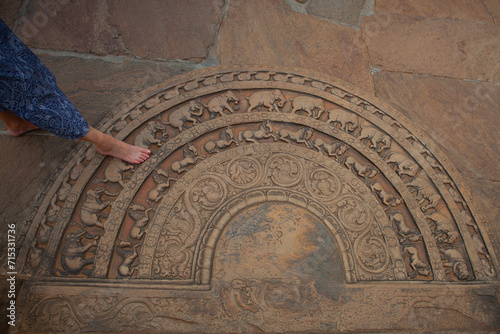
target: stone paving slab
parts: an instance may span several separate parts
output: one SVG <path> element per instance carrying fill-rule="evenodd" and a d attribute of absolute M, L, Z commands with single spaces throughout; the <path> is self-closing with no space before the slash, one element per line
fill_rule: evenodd
<path fill-rule="evenodd" d="M 70 3 L 62 2 L 29 1 L 24 18 L 15 31 L 27 45 L 34 48 L 97 54 L 130 55 L 141 58 L 175 60 L 180 59 L 198 61 L 207 57 L 210 47 L 215 41 L 215 37 L 221 17 L 224 0 L 198 1 L 194 0 L 161 2 L 136 0 L 127 2 L 126 7 L 121 0 L 92 1 L 78 0 Z"/>
<path fill-rule="evenodd" d="M 307 9 L 309 14 L 331 20 L 335 22 L 340 22 L 352 26 L 359 26 L 361 19 L 361 13 L 367 1 L 365 0 L 338 0 L 334 1 L 322 0 L 311 0 L 308 4 Z"/>
<path fill-rule="evenodd" d="M 500 24 L 500 2 L 495 0 L 483 0 L 484 3 L 491 17 L 492 17 L 495 24 Z"/>
<path fill-rule="evenodd" d="M 335 76 L 365 90 L 372 91 L 372 81 L 370 75 L 369 59 L 364 46 L 360 39 L 359 31 L 292 11 L 286 3 L 279 1 L 267 1 L 263 0 L 249 1 L 236 0 L 230 2 L 227 18 L 222 27 L 217 49 L 217 59 L 221 65 L 248 64 L 265 65 L 269 64 L 307 68 Z"/>
<path fill-rule="evenodd" d="M 372 8 L 366 8 L 372 6 L 372 1 L 360 0 L 301 0 L 286 0 L 286 1 L 294 11 L 304 14 L 310 15 L 325 20 L 347 26 L 359 28 L 362 17 L 368 9 L 373 10 Z"/>
<path fill-rule="evenodd" d="M 70 54 L 54 52 L 48 54 L 41 49 L 37 54 L 43 62 L 54 74 L 61 89 L 81 112 L 90 124 L 95 126 L 114 108 L 128 99 L 136 93 L 148 87 L 160 83 L 173 76 L 195 69 L 197 65 L 184 62 L 167 62 L 138 60 L 125 57 L 86 57 L 76 54 Z"/>
<path fill-rule="evenodd" d="M 497 25 L 464 21 L 429 19 L 417 19 L 399 15 L 379 13 L 370 17 L 364 17 L 361 29 L 366 42 L 372 65 L 386 71 L 405 72 L 493 82 L 500 82 L 500 29 Z"/>
<path fill-rule="evenodd" d="M 379 12 L 383 11 L 395 14 L 400 14 L 415 17 L 465 20 L 487 22 L 493 22 L 483 1 L 471 0 L 441 0 L 437 1 L 431 0 L 376 0 L 376 10 Z"/>

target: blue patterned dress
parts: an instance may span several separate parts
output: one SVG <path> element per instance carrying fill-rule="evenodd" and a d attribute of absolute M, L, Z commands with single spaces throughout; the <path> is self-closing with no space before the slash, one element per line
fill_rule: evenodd
<path fill-rule="evenodd" d="M 89 129 L 89 125 L 75 107 L 58 87 L 54 75 L 47 69 L 30 49 L 20 40 L 13 33 L 1 19 L 0 21 L 0 112 L 8 110 L 27 121 L 58 136 L 69 139 L 76 139 L 85 136 Z"/>

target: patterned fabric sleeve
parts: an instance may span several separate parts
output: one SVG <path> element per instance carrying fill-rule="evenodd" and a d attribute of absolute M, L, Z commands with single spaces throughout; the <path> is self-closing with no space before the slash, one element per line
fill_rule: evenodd
<path fill-rule="evenodd" d="M 89 125 L 75 107 L 58 87 L 54 75 L 41 62 L 31 50 L 0 20 L 0 111 L 10 110 L 15 114 L 33 124 L 58 136 L 69 139 L 75 139 L 83 137 L 89 131 Z"/>

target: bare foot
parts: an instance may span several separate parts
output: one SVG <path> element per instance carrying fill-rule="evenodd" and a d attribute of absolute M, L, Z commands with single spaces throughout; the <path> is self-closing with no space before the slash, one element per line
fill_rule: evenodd
<path fill-rule="evenodd" d="M 7 130 L 9 134 L 16 137 L 25 134 L 25 133 L 33 130 L 38 129 L 38 127 L 27 121 L 19 117 L 10 111 L 2 111 L 0 114 L 0 119 L 6 124 Z"/>
<path fill-rule="evenodd" d="M 133 164 L 138 164 L 143 162 L 148 159 L 151 152 L 149 149 L 128 144 L 109 135 L 101 132 L 90 126 L 88 133 L 83 137 L 81 139 L 95 144 L 97 151 L 102 154 L 112 156 Z"/>
<path fill-rule="evenodd" d="M 15 137 L 20 136 L 28 132 L 40 128 L 26 121 L 23 122 L 27 123 L 17 127 L 8 127 L 7 130 L 10 135 Z"/>
<path fill-rule="evenodd" d="M 96 145 L 97 151 L 102 154 L 112 156 L 133 164 L 138 164 L 143 162 L 149 158 L 150 150 L 142 147 L 131 145 L 113 138 L 114 140 L 107 144 L 102 147 Z"/>

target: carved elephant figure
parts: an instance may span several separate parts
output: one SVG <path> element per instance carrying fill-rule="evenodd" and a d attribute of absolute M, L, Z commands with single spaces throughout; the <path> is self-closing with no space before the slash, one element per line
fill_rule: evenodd
<path fill-rule="evenodd" d="M 226 110 L 233 114 L 235 111 L 229 103 L 232 102 L 235 104 L 239 104 L 239 100 L 233 92 L 229 91 L 224 94 L 215 97 L 208 102 L 207 108 L 212 118 L 217 115 L 224 116 L 223 111 Z"/>
<path fill-rule="evenodd" d="M 323 112 L 324 112 L 325 108 L 323 100 L 319 98 L 315 98 L 307 96 L 296 96 L 292 101 L 292 109 L 291 113 L 296 114 L 300 110 L 305 111 L 309 117 L 317 118 L 316 119 L 320 117 Z M 314 110 L 316 110 L 316 114 L 314 114 Z"/>
<path fill-rule="evenodd" d="M 97 246 L 97 240 L 98 236 L 94 237 L 93 241 L 84 245 L 81 240 L 86 232 L 84 229 L 83 230 L 70 233 L 65 237 L 66 243 L 63 249 L 62 253 L 61 264 L 64 270 L 64 274 L 70 274 L 75 275 L 81 272 L 83 268 L 89 264 L 94 263 L 94 258 L 85 259 L 85 253 L 93 247 Z"/>
<path fill-rule="evenodd" d="M 442 254 L 443 262 L 446 267 L 451 267 L 454 274 L 461 280 L 467 280 L 471 275 L 468 267 L 466 263 L 464 258 L 460 252 L 452 248 L 448 248 L 450 249 L 440 250 Z"/>
<path fill-rule="evenodd" d="M 284 97 L 280 91 L 276 89 L 272 91 L 263 91 L 254 93 L 248 98 L 249 104 L 249 108 L 248 106 L 247 113 L 258 107 L 263 106 L 267 108 L 269 112 L 273 111 L 279 112 L 278 107 L 283 107 L 286 101 Z"/>
<path fill-rule="evenodd" d="M 169 117 L 169 122 L 167 123 L 181 131 L 183 130 L 184 126 L 188 121 L 193 123 L 194 126 L 198 122 L 202 121 L 198 118 L 202 116 L 204 110 L 204 106 L 200 103 L 196 101 L 192 101 L 171 113 Z"/>

